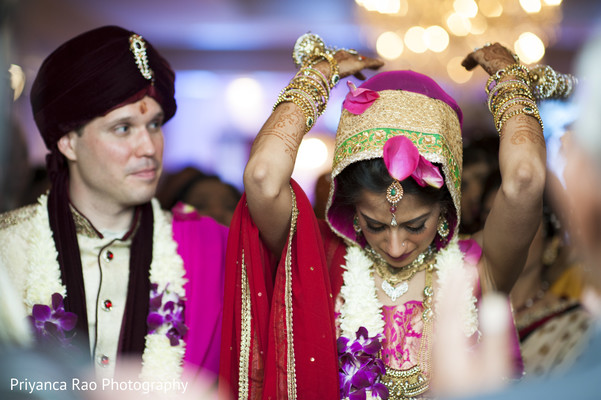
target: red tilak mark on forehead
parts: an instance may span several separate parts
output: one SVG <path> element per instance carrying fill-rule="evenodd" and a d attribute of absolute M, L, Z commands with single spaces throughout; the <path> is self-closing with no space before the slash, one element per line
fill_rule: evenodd
<path fill-rule="evenodd" d="M 148 108 L 145 101 L 142 101 L 140 104 L 140 111 L 143 115 L 144 114 L 147 112 Z"/>

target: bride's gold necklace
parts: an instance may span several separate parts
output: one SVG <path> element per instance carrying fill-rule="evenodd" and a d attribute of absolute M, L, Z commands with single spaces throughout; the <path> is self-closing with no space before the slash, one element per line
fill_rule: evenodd
<path fill-rule="evenodd" d="M 408 281 L 412 279 L 418 271 L 423 271 L 435 258 L 435 253 L 431 245 L 422 253 L 417 256 L 416 259 L 409 264 L 400 268 L 395 268 L 391 266 L 374 250 L 369 245 L 366 249 L 366 253 L 373 263 L 376 272 L 382 279 L 381 288 L 392 301 L 395 301 L 409 290 Z"/>

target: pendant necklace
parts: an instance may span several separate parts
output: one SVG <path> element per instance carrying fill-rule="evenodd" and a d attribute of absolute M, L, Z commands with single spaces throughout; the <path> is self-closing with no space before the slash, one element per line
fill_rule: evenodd
<path fill-rule="evenodd" d="M 409 282 L 417 272 L 424 270 L 430 262 L 434 260 L 434 253 L 433 246 L 429 246 L 424 252 L 418 255 L 416 259 L 409 264 L 400 268 L 392 267 L 374 250 L 369 246 L 365 248 L 366 253 L 373 263 L 376 272 L 382 279 L 381 288 L 388 297 L 394 302 L 408 291 L 409 287 Z"/>

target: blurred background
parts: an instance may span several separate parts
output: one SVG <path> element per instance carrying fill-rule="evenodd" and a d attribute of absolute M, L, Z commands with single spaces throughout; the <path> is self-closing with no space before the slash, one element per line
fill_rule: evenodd
<path fill-rule="evenodd" d="M 495 133 L 490 115 L 485 106 L 484 85 L 486 77 L 483 71 L 467 72 L 460 67 L 461 59 L 475 47 L 496 40 L 515 50 L 525 64 L 545 63 L 562 72 L 571 72 L 575 56 L 601 16 L 601 0 L 188 0 L 0 0 L 1 64 L 6 72 L 12 63 L 21 67 L 23 80 L 22 94 L 14 101 L 12 91 L 2 89 L 1 110 L 7 122 L 0 132 L 0 159 L 2 172 L 0 212 L 32 200 L 27 197 L 43 188 L 43 167 L 46 150 L 33 122 L 29 101 L 30 86 L 43 59 L 61 43 L 82 32 L 103 25 L 114 24 L 137 32 L 153 44 L 176 70 L 177 115 L 165 126 L 165 170 L 171 175 L 187 167 L 193 167 L 242 189 L 242 173 L 253 138 L 268 115 L 279 92 L 295 72 L 291 51 L 296 39 L 308 31 L 319 34 L 329 45 L 356 49 L 364 53 L 381 57 L 387 61 L 386 69 L 412 69 L 430 74 L 456 99 L 465 113 L 464 134 L 466 143 Z M 294 176 L 313 200 L 317 178 L 329 170 L 341 101 L 348 91 L 344 82 L 333 90 L 329 108 L 302 144 Z"/>

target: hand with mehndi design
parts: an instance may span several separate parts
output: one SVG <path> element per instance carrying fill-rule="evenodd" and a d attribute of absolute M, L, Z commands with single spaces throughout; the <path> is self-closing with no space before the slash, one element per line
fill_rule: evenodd
<path fill-rule="evenodd" d="M 340 49 L 335 52 L 334 57 L 338 64 L 340 78 L 344 78 L 352 75 L 361 80 L 365 80 L 366 78 L 362 71 L 366 69 L 376 70 L 383 66 L 384 62 L 380 59 L 368 57 L 360 54 L 353 50 Z M 330 77 L 330 67 L 328 61 L 321 61 L 314 66 L 314 68 L 318 69 L 328 77 Z"/>
<path fill-rule="evenodd" d="M 462 62 L 462 64 L 467 70 L 471 70 L 480 65 L 491 76 L 499 70 L 516 63 L 513 53 L 508 49 L 499 43 L 494 43 L 477 49 L 470 53 L 466 57 Z"/>
<path fill-rule="evenodd" d="M 352 75 L 361 80 L 365 80 L 366 78 L 361 71 L 365 69 L 377 70 L 385 64 L 382 60 L 365 56 L 352 51 L 341 49 L 335 53 L 334 57 L 338 63 L 340 77 L 343 78 Z"/>

